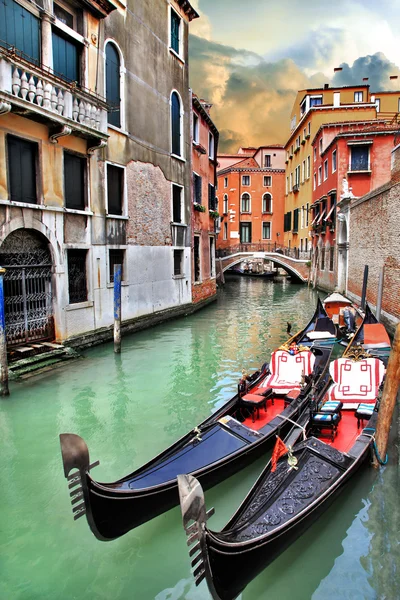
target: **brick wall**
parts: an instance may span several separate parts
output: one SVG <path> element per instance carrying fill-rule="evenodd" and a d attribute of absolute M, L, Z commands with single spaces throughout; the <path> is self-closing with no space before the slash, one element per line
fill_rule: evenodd
<path fill-rule="evenodd" d="M 212 297 L 217 293 L 216 285 L 216 281 L 214 277 L 214 279 L 209 279 L 198 284 L 194 284 L 192 287 L 192 300 L 194 304 Z"/>
<path fill-rule="evenodd" d="M 376 307 L 380 269 L 384 266 L 385 270 L 382 304 L 382 316 L 392 331 L 400 319 L 400 253 L 399 234 L 400 212 L 400 185 L 399 181 L 400 147 L 394 158 L 394 168 L 391 182 L 358 200 L 352 204 L 350 218 L 348 288 L 349 295 L 361 299 L 364 268 L 368 264 L 369 270 L 367 293 L 367 302 Z"/>

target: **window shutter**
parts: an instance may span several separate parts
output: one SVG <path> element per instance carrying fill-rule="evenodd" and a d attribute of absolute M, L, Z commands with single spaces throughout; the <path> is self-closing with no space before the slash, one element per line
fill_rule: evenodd
<path fill-rule="evenodd" d="M 122 215 L 123 205 L 123 177 L 124 173 L 122 168 L 111 165 L 107 165 L 107 192 L 108 214 L 117 215 Z"/>
<path fill-rule="evenodd" d="M 7 47 L 14 46 L 19 52 L 24 54 L 38 64 L 40 60 L 40 20 L 35 16 L 19 4 L 13 0 L 2 0 L 0 3 L 0 46 Z"/>
<path fill-rule="evenodd" d="M 180 101 L 178 96 L 176 92 L 172 93 L 171 105 L 171 117 L 172 149 L 172 153 L 178 156 L 181 156 L 181 130 L 180 107 Z"/>
<path fill-rule="evenodd" d="M 180 42 L 179 38 L 180 24 L 180 17 L 171 9 L 171 48 L 179 55 L 179 50 Z"/>
<path fill-rule="evenodd" d="M 36 167 L 37 145 L 38 144 L 21 139 L 8 136 L 8 143 L 9 173 L 10 187 L 10 200 L 18 202 L 23 202 L 35 204 L 37 202 L 36 181 Z"/>
<path fill-rule="evenodd" d="M 176 185 L 173 185 L 173 219 L 172 219 L 174 223 L 180 223 L 182 222 L 181 211 L 181 200 L 182 188 Z"/>
<path fill-rule="evenodd" d="M 110 110 L 108 112 L 108 123 L 117 127 L 121 127 L 120 94 L 120 60 L 118 52 L 114 45 L 111 43 L 107 43 L 106 50 L 106 99 L 110 106 Z"/>
<path fill-rule="evenodd" d="M 77 46 L 64 38 L 53 31 L 52 35 L 53 43 L 53 68 L 55 73 L 60 77 L 68 81 L 73 81 L 80 82 L 79 71 L 79 54 Z"/>
<path fill-rule="evenodd" d="M 194 174 L 194 201 L 199 204 L 203 203 L 202 202 L 202 178 L 196 174 Z"/>
<path fill-rule="evenodd" d="M 65 204 L 66 208 L 78 210 L 85 210 L 85 179 L 86 159 L 80 157 L 66 152 L 64 154 L 64 178 Z"/>

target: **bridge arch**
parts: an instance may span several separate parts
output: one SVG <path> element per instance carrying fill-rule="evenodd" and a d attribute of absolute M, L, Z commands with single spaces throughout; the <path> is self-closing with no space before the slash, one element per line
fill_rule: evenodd
<path fill-rule="evenodd" d="M 218 275 L 220 277 L 226 271 L 233 266 L 241 262 L 246 258 L 263 258 L 272 262 L 282 268 L 292 277 L 296 280 L 302 282 L 308 281 L 308 272 L 309 270 L 307 264 L 308 261 L 292 258 L 276 252 L 239 252 L 224 257 L 220 257 L 219 260 L 220 267 Z"/>

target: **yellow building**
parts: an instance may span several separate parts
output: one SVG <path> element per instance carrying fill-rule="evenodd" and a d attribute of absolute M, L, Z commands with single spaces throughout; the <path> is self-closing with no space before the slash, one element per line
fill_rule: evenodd
<path fill-rule="evenodd" d="M 299 90 L 291 114 L 290 136 L 285 146 L 286 157 L 285 205 L 284 236 L 285 246 L 293 249 L 300 258 L 308 258 L 311 249 L 310 224 L 310 209 L 312 202 L 312 193 L 320 175 L 314 169 L 314 152 L 323 152 L 331 140 L 328 131 L 322 142 L 322 148 L 312 148 L 312 141 L 321 126 L 328 123 L 343 123 L 359 121 L 370 121 L 376 119 L 392 119 L 399 110 L 400 102 L 400 92 L 384 92 L 371 94 L 368 85 L 331 88 L 327 83 L 323 88 Z"/>

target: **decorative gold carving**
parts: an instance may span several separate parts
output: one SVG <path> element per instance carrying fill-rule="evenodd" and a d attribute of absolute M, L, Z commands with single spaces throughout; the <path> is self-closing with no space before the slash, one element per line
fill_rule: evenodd
<path fill-rule="evenodd" d="M 371 357 L 370 353 L 367 351 L 361 346 L 356 346 L 352 348 L 351 347 L 348 353 L 344 356 L 346 359 L 350 359 L 356 362 L 366 359 Z"/>

